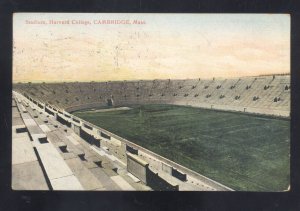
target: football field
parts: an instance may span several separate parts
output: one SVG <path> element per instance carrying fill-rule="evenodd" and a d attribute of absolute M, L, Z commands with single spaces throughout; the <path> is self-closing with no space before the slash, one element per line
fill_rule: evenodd
<path fill-rule="evenodd" d="M 116 134 L 186 167 L 225 185 L 236 190 L 251 191 L 282 191 L 288 189 L 290 172 L 289 166 L 290 162 L 290 120 L 279 119 L 236 113 L 209 110 L 182 106 L 168 105 L 137 105 L 135 106 L 130 106 L 132 109 L 110 111 L 108 112 L 97 112 L 79 111 L 72 113 L 85 120 Z"/>

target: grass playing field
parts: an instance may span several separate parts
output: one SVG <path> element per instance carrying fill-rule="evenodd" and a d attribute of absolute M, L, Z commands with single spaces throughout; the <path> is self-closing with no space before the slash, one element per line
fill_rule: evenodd
<path fill-rule="evenodd" d="M 282 191 L 288 188 L 290 172 L 289 166 L 290 134 L 290 121 L 286 120 L 268 118 L 236 113 L 216 111 L 189 107 L 170 105 L 140 105 L 138 106 L 130 106 L 134 109 L 105 112 L 96 112 L 90 113 L 82 111 L 73 113 L 77 116 L 127 139 L 169 159 L 174 161 L 221 183 L 236 190 L 263 191 Z"/>

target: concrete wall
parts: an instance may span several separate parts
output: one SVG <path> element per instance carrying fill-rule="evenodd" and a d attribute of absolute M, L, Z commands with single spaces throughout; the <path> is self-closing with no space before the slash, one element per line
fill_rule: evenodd
<path fill-rule="evenodd" d="M 179 185 L 167 179 L 161 177 L 161 175 L 157 172 L 152 171 L 149 167 L 149 163 L 143 160 L 138 156 L 134 154 L 129 153 L 125 153 L 127 154 L 127 170 L 132 174 L 142 181 L 144 183 L 149 186 L 154 190 L 163 191 L 175 191 L 179 190 Z M 168 166 L 169 170 L 171 171 L 170 174 L 172 174 L 172 167 Z"/>
<path fill-rule="evenodd" d="M 177 191 L 179 190 L 179 186 L 178 184 L 164 178 L 158 172 L 154 172 L 149 169 L 147 169 L 147 183 L 153 190 L 160 191 Z"/>
<path fill-rule="evenodd" d="M 141 159 L 137 156 L 133 154 L 127 152 L 126 154 L 127 156 L 127 171 L 134 175 L 135 176 L 144 183 L 147 184 L 147 172 L 149 164 Z"/>
<path fill-rule="evenodd" d="M 169 165 L 165 163 L 162 163 L 162 171 L 170 175 L 172 175 L 172 166 Z"/>

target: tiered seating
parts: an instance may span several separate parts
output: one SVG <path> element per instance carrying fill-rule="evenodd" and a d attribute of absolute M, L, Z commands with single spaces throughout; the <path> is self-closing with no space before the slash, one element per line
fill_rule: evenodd
<path fill-rule="evenodd" d="M 129 105 L 134 104 L 163 104 L 167 103 L 170 104 L 189 105 L 199 107 L 217 107 L 232 110 L 246 108 L 255 108 L 281 110 L 288 112 L 290 104 L 290 75 L 274 76 L 249 77 L 230 79 L 222 79 L 204 80 L 200 79 L 178 80 L 129 81 L 103 82 L 84 82 L 45 84 L 33 84 L 29 83 L 25 84 L 15 84 L 13 88 L 22 93 L 24 93 L 43 102 L 46 102 L 59 108 L 66 109 L 74 108 L 103 106 L 107 105 L 109 100 L 115 106 Z"/>
<path fill-rule="evenodd" d="M 19 94 L 14 94 L 21 103 L 14 103 L 13 112 L 14 121 L 13 122 L 13 188 L 17 190 L 39 189 L 44 190 L 48 189 L 59 190 L 150 190 L 151 188 L 141 183 L 134 177 L 127 172 L 125 164 L 115 157 L 109 151 L 105 151 L 99 148 L 94 148 L 72 130 L 66 126 L 58 122 L 55 117 L 48 114 L 42 109 Z M 28 103 L 28 107 L 23 107 L 27 111 L 18 115 L 18 109 L 22 104 L 22 102 Z M 45 168 L 45 174 L 43 175 L 41 168 Z M 37 155 L 40 159 L 40 163 L 38 163 Z M 35 154 L 33 149 L 37 149 Z"/>

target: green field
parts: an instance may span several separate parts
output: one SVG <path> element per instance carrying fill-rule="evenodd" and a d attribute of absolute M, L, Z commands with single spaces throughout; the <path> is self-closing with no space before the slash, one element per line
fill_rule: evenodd
<path fill-rule="evenodd" d="M 255 116 L 243 114 L 208 110 L 204 109 L 171 105 L 143 105 L 141 106 L 132 106 L 131 110 L 89 113 L 82 111 L 74 112 L 75 115 L 96 125 L 114 133 L 165 157 L 189 168 L 236 190 L 251 191 L 282 191 L 288 188 L 290 172 L 289 165 L 290 135 L 290 121 L 286 120 Z"/>

